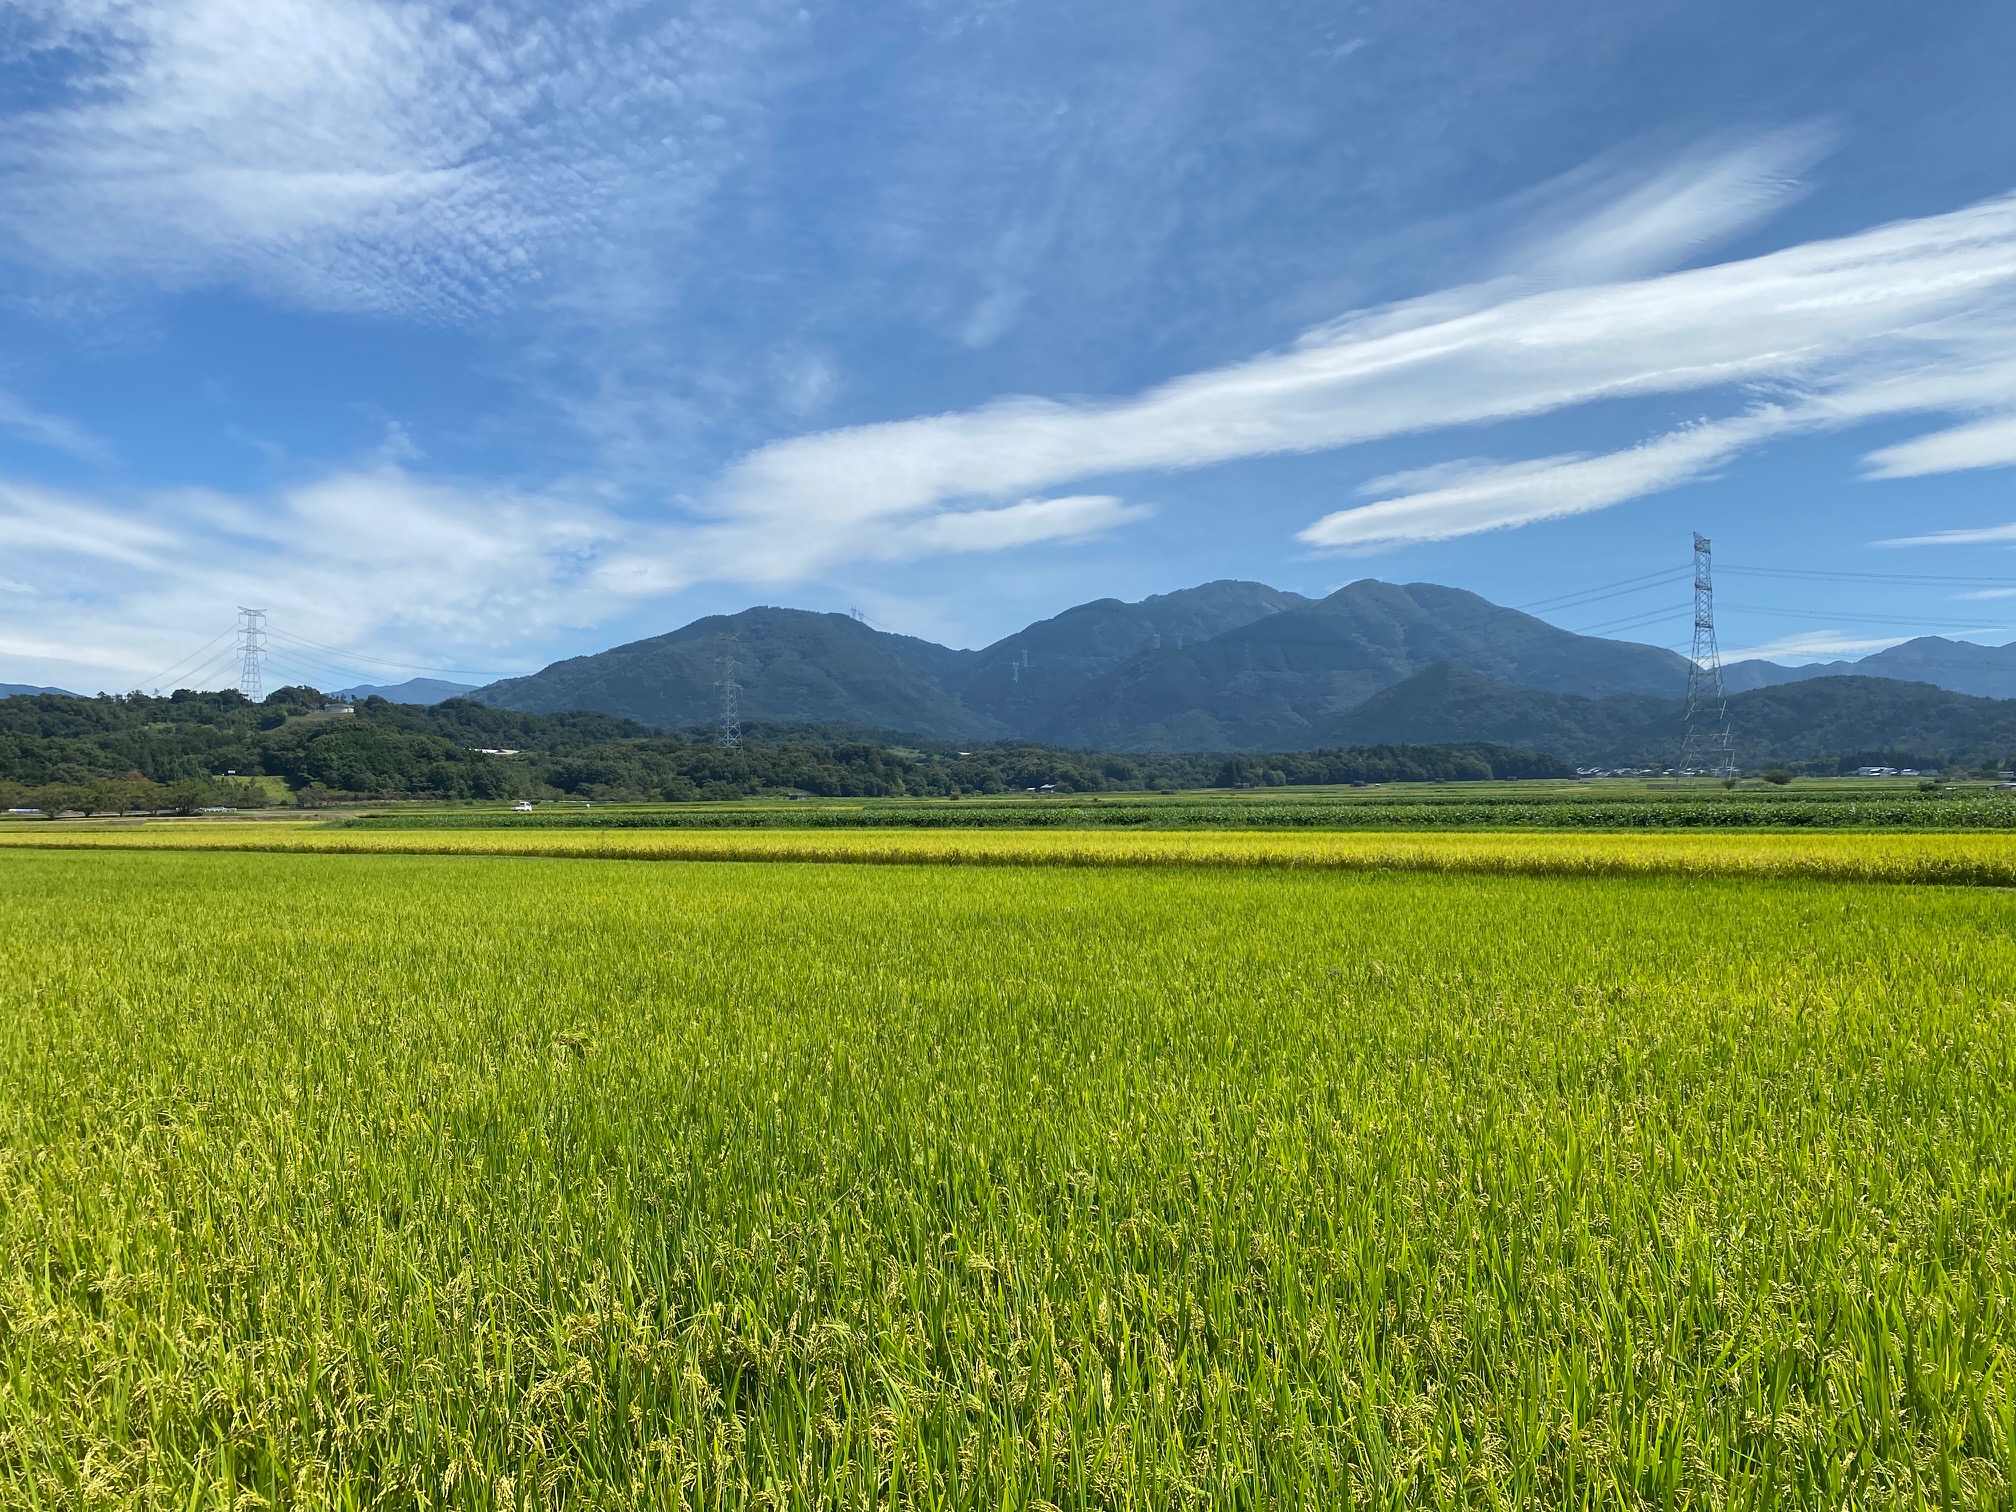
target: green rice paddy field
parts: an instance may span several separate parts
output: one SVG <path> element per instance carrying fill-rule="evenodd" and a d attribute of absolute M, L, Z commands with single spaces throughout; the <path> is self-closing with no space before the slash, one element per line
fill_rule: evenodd
<path fill-rule="evenodd" d="M 762 860 L 682 862 L 708 836 L 616 836 L 640 855 L 479 853 L 513 837 L 324 833 L 353 854 L 179 849 L 146 831 L 0 849 L 0 1496 L 5 1508 L 506 1507 L 2010 1507 L 2016 1458 L 2016 898 L 2001 881 L 2016 840 L 1946 836 L 1600 837 L 1413 837 L 1322 865 L 1238 853 L 1225 836 L 1093 837 L 1165 850 L 1038 866 L 1065 837 L 921 836 L 945 855 L 875 836 L 808 861 L 789 836 L 729 836 Z M 1461 849 L 1547 840 L 1560 854 L 1510 867 Z M 1692 862 L 1632 867 L 1630 844 L 1680 846 Z M 1835 843 L 1892 859 L 1846 871 Z"/>

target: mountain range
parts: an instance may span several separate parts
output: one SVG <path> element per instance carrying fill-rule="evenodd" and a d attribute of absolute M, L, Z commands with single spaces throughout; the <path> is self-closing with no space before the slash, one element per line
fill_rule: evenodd
<path fill-rule="evenodd" d="M 2016 698 L 2016 643 L 1995 647 L 1937 637 L 1920 637 L 1860 658 L 1790 667 L 1758 659 L 1733 663 L 1723 669 L 1724 686 L 1731 693 L 1823 677 L 1850 676 L 1877 677 L 1928 683 L 1951 691 L 1987 698 Z"/>
<path fill-rule="evenodd" d="M 1223 581 L 1130 603 L 1108 598 L 1077 606 L 974 652 L 881 631 L 849 616 L 767 607 L 702 619 L 675 631 L 483 687 L 473 696 L 492 706 L 538 712 L 588 708 L 667 728 L 709 723 L 721 709 L 722 685 L 732 671 L 742 716 L 783 722 L 842 723 L 951 739 L 1023 738 L 1068 747 L 1144 751 L 1310 750 L 1347 740 L 1353 711 L 1374 695 L 1446 661 L 1507 686 L 1588 697 L 1684 695 L 1688 662 L 1660 648 L 1580 636 L 1458 589 L 1363 580 L 1318 600 L 1247 582 Z"/>
<path fill-rule="evenodd" d="M 1076 606 L 973 651 L 879 630 L 857 617 L 769 606 L 698 620 L 679 629 L 478 688 L 433 678 L 339 690 L 352 698 L 432 706 L 457 697 L 519 713 L 603 712 L 662 730 L 714 724 L 722 713 L 724 682 L 734 682 L 741 718 L 770 725 L 895 732 L 951 742 L 1013 740 L 1086 750 L 1145 753 L 1285 752 L 1355 745 L 1493 741 L 1594 765 L 1669 765 L 1679 759 L 1689 662 L 1666 649 L 1575 634 L 1459 589 L 1364 579 L 1317 599 L 1251 582 L 1219 581 L 1130 603 L 1109 597 Z M 1856 661 L 1793 668 L 1750 659 L 1724 669 L 1740 764 L 1815 763 L 1859 753 L 1921 765 L 1963 759 L 2000 766 L 2016 748 L 2016 644 L 1997 648 L 1927 636 Z M 0 685 L 0 694 L 51 691 Z"/>
<path fill-rule="evenodd" d="M 395 685 L 376 685 L 362 684 L 338 690 L 331 696 L 359 700 L 375 696 L 394 703 L 424 706 L 431 706 L 457 697 L 468 698 L 479 690 L 474 686 L 432 678 L 417 677 Z"/>
<path fill-rule="evenodd" d="M 1848 769 L 1864 763 L 1901 766 L 2005 768 L 2016 751 L 2016 700 L 1981 698 L 1893 678 L 1847 675 L 1803 680 L 1731 695 L 1726 707 L 1738 764 L 1749 769 L 1786 764 L 1808 770 Z M 1374 695 L 1354 710 L 1340 732 L 1340 744 L 1483 742 L 1548 752 L 1578 765 L 1612 768 L 1666 768 L 1682 760 L 1685 701 L 1630 694 L 1598 698 L 1513 687 L 1446 661 Z"/>

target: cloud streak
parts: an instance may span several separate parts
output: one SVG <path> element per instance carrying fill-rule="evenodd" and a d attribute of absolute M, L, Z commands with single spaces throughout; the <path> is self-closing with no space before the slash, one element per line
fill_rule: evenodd
<path fill-rule="evenodd" d="M 110 458 L 110 448 L 86 428 L 67 418 L 36 409 L 5 390 L 0 388 L 0 429 L 41 446 L 67 453 L 84 461 L 103 462 Z"/>
<path fill-rule="evenodd" d="M 1816 631 L 1799 633 L 1723 653 L 1724 663 L 1753 659 L 1772 660 L 1794 664 L 1829 657 L 1853 657 L 1881 650 L 1903 643 L 1913 637 L 1868 637 L 1833 631 Z"/>
<path fill-rule="evenodd" d="M 1436 486 L 1326 516 L 1297 534 L 1302 543 L 1320 548 L 1359 549 L 1426 542 L 1595 511 L 1638 496 L 1700 478 L 1748 448 L 1788 430 L 1798 422 L 1785 410 L 1771 405 L 1729 420 L 1685 427 L 1631 449 L 1599 456 L 1573 455 L 1439 472 Z"/>
<path fill-rule="evenodd" d="M 1887 547 L 1941 546 L 2016 544 L 2016 523 L 1980 528 L 1946 530 L 1915 536 L 1888 539 L 1875 543 Z"/>
<path fill-rule="evenodd" d="M 1870 477 L 1892 479 L 2016 464 L 2016 412 L 1985 419 L 1877 450 L 1867 456 Z"/>
<path fill-rule="evenodd" d="M 1997 198 L 1956 211 L 1737 261 L 1636 279 L 1534 291 L 1530 280 L 1503 279 L 1352 316 L 1312 331 L 1291 348 L 1169 382 L 1129 399 L 1087 402 L 1011 397 L 973 410 L 814 434 L 765 446 L 732 468 L 711 502 L 720 517 L 779 528 L 858 533 L 946 508 L 1136 473 L 1200 468 L 1257 457 L 1326 451 L 1384 438 L 1535 416 L 1613 398 L 1761 387 L 1779 391 L 1775 401 L 1602 458 L 1575 456 L 1489 467 L 1458 484 L 1330 515 L 1303 535 L 1319 547 L 1430 540 L 1599 508 L 1694 477 L 1789 429 L 1853 424 L 1886 415 L 1980 410 L 2016 402 L 2011 370 L 1995 359 L 2016 329 L 2016 198 Z M 1603 235 L 1644 255 L 1688 236 L 1688 219 L 1650 202 L 1638 206 L 1639 230 L 1607 215 Z M 1878 454 L 1874 468 L 1943 467 L 1964 454 L 1986 460 L 2002 443 L 2002 432 L 1978 430 L 1913 451 Z"/>
<path fill-rule="evenodd" d="M 700 206 L 740 155 L 768 87 L 766 61 L 798 25 L 792 10 L 768 0 L 697 0 L 673 10 L 621 0 L 589 0 L 554 11 L 513 1 L 464 7 L 439 0 L 81 0 L 27 7 L 27 48 L 67 80 L 61 102 L 8 115 L 0 144 L 0 233 L 18 258 L 55 272 L 142 278 L 173 289 L 230 280 L 312 308 L 385 311 L 436 318 L 494 309 L 565 265 L 578 275 L 620 231 L 655 248 L 683 238 Z"/>

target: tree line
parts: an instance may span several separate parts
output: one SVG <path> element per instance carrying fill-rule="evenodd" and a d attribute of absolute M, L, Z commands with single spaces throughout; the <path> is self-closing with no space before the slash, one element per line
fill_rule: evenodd
<path fill-rule="evenodd" d="M 1562 776 L 1569 770 L 1553 757 L 1491 745 L 1388 746 L 1249 756 L 1072 752 L 1016 741 L 958 743 L 850 729 L 751 724 L 740 747 L 727 750 L 705 730 L 666 732 L 598 713 L 527 714 L 456 699 L 430 708 L 371 699 L 340 706 L 309 687 L 286 687 L 255 704 L 234 691 L 75 698 L 42 694 L 0 699 L 0 796 L 6 807 L 86 813 L 180 811 L 282 802 L 270 789 L 284 786 L 287 801 L 306 806 L 364 799 L 487 800 L 574 798 L 596 801 L 703 801 L 791 791 L 823 797 L 949 797 L 1030 791 L 1103 792 L 1301 784 Z"/>

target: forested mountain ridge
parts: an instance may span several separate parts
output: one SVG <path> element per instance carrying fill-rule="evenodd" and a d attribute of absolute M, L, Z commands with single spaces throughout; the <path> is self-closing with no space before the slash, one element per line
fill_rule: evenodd
<path fill-rule="evenodd" d="M 1269 753 L 1482 742 L 1588 765 L 1664 768 L 1680 761 L 1686 660 L 1659 648 L 1581 636 L 1457 589 L 1366 579 L 1317 600 L 1231 579 L 1131 603 L 1109 598 L 1080 605 L 975 652 L 887 633 L 850 616 L 765 607 L 717 617 L 435 704 L 369 699 L 335 710 L 313 689 L 282 689 L 256 707 L 232 692 L 84 699 L 48 694 L 0 699 L 0 779 L 21 786 L 115 778 L 199 784 L 233 772 L 283 780 L 288 792 L 496 797 L 542 794 L 691 796 L 790 787 L 826 794 L 1201 782 L 1207 761 L 1239 756 L 1286 771 Z M 1755 687 L 1761 664 L 1737 664 L 1729 706 L 1739 767 L 1794 765 L 1817 772 L 1870 763 L 1999 770 L 2016 751 L 2016 702 L 1958 694 L 1921 682 L 1845 674 L 1841 665 Z M 2011 649 L 1922 639 L 1846 667 L 1959 667 L 1991 680 Z M 735 681 L 753 755 L 723 752 L 713 734 L 725 677 Z M 449 685 L 412 685 L 423 701 Z"/>
<path fill-rule="evenodd" d="M 2000 699 L 2016 698 L 2016 643 L 1996 647 L 1928 635 L 1885 648 L 1855 661 L 1843 660 L 1792 667 L 1759 660 L 1739 661 L 1724 669 L 1725 683 L 1732 692 L 1824 677 L 1853 676 L 1879 677 L 1928 683 L 1953 692 Z"/>
<path fill-rule="evenodd" d="M 397 684 L 361 684 L 335 691 L 336 697 L 357 701 L 376 696 L 395 703 L 429 705 L 455 698 L 465 698 L 477 691 L 476 685 L 451 682 L 437 678 L 414 677 Z"/>
<path fill-rule="evenodd" d="M 1445 659 L 1514 685 L 1592 695 L 1678 695 L 1685 687 L 1686 661 L 1660 648 L 1577 635 L 1470 593 L 1429 584 L 1395 585 L 1367 579 L 1316 601 L 1254 583 L 1226 580 L 1129 604 L 1111 598 L 1077 606 L 977 651 L 959 651 L 873 629 L 846 616 L 768 607 L 704 619 L 669 634 L 568 661 L 477 691 L 480 701 L 529 710 L 591 708 L 668 727 L 703 722 L 718 708 L 724 668 L 733 667 L 745 716 L 910 730 L 941 738 L 1023 738 L 1063 747 L 1170 752 L 1291 750 L 1321 746 L 1326 725 L 1371 695 Z"/>
<path fill-rule="evenodd" d="M 2016 762 L 2016 701 L 1979 698 L 1894 679 L 1844 676 L 1808 680 L 1731 695 L 1726 705 L 1735 757 L 1740 768 L 1775 766 L 1830 773 L 1870 764 L 1999 771 Z M 1462 738 L 1548 751 L 1579 765 L 1665 768 L 1682 759 L 1685 701 L 1629 695 L 1597 699 L 1512 687 L 1446 662 L 1379 693 L 1323 730 L 1326 739 L 1339 744 L 1440 741 L 1461 730 Z"/>
<path fill-rule="evenodd" d="M 719 707 L 721 678 L 733 671 L 745 717 L 788 722 L 848 724 L 949 738 L 1004 735 L 1006 726 L 965 706 L 948 686 L 976 653 L 952 650 L 920 639 L 878 631 L 846 615 L 763 607 L 728 616 L 709 616 L 664 635 L 556 663 L 530 676 L 493 683 L 472 695 L 486 704 L 535 712 L 593 709 L 669 728 L 707 722 Z"/>

